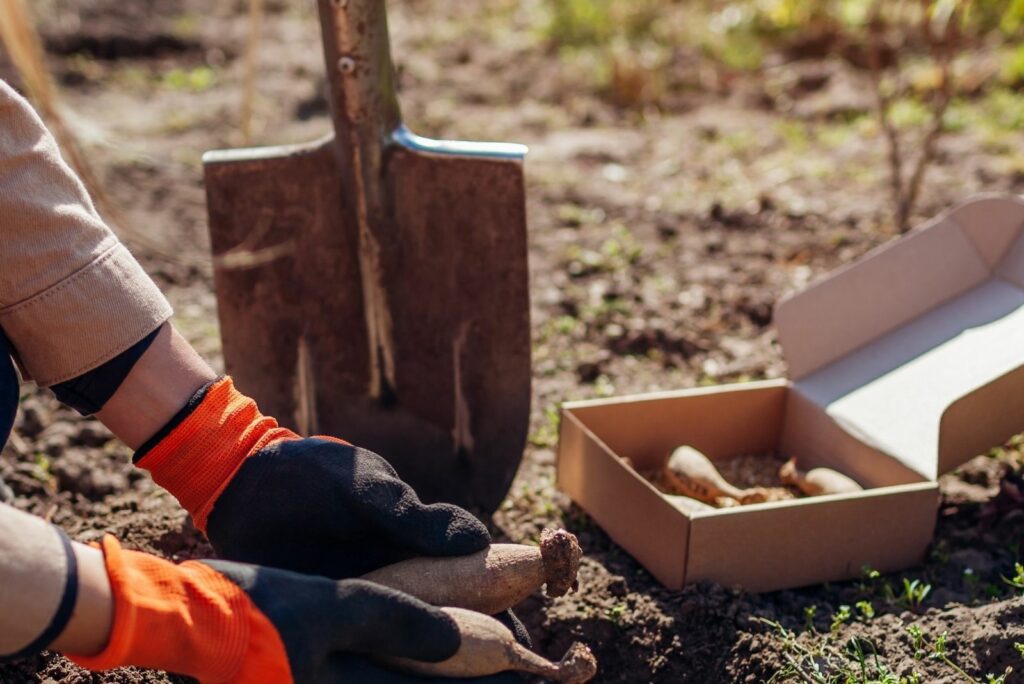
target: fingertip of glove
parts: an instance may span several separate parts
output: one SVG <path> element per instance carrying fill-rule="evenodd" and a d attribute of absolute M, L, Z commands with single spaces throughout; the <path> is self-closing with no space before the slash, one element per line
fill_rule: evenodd
<path fill-rule="evenodd" d="M 337 583 L 338 598 L 344 603 L 338 617 L 350 619 L 354 607 L 359 606 L 355 612 L 361 614 L 361 630 L 367 651 L 429 662 L 438 662 L 453 656 L 461 644 L 461 635 L 455 619 L 443 610 L 406 593 L 362 579 L 349 579 Z"/>
<path fill-rule="evenodd" d="M 425 610 L 416 611 L 408 621 L 404 621 L 399 630 L 403 636 L 396 639 L 396 643 L 403 643 L 401 656 L 427 662 L 439 662 L 454 656 L 461 646 L 461 634 L 456 620 L 449 614 L 438 607 L 425 605 Z"/>
<path fill-rule="evenodd" d="M 452 505 L 459 514 L 452 517 L 449 527 L 449 537 L 452 546 L 456 548 L 455 553 L 461 554 L 470 553 L 486 548 L 492 541 L 490 533 L 484 523 L 467 512 Z"/>
<path fill-rule="evenodd" d="M 532 640 L 525 626 L 511 608 L 501 613 L 492 616 L 508 628 L 512 633 L 517 642 L 525 648 L 532 650 L 533 646 Z"/>
<path fill-rule="evenodd" d="M 441 662 L 455 655 L 461 645 L 461 634 L 454 618 L 439 608 L 428 606 L 426 610 L 419 611 L 394 625 L 393 635 L 390 644 L 393 649 L 393 655 L 426 662 Z"/>

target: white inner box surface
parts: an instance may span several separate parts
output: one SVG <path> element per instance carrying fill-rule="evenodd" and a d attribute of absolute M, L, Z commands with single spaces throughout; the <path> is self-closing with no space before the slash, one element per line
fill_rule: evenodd
<path fill-rule="evenodd" d="M 795 383 L 794 389 L 824 409 L 842 427 L 860 440 L 894 457 L 929 479 L 936 479 L 939 426 L 944 410 L 967 392 L 1020 366 L 1024 358 L 1024 289 L 1000 279 L 992 279 L 877 340 Z"/>

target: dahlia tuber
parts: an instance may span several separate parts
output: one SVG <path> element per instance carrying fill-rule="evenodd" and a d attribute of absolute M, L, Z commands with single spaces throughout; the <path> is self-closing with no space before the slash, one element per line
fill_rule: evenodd
<path fill-rule="evenodd" d="M 679 510 L 688 513 L 700 511 L 713 510 L 714 507 L 696 499 L 686 496 L 679 495 L 665 494 L 666 500 Z"/>
<path fill-rule="evenodd" d="M 673 451 L 665 470 L 665 481 L 679 494 L 690 497 L 709 504 L 717 504 L 719 499 L 726 497 L 744 504 L 762 502 L 767 499 L 766 493 L 760 488 L 740 489 L 726 481 L 707 457 L 695 448 L 688 446 L 681 446 Z"/>
<path fill-rule="evenodd" d="M 780 479 L 786 484 L 795 486 L 808 496 L 857 492 L 863 489 L 859 484 L 847 476 L 832 469 L 820 467 L 804 472 L 797 467 L 795 458 L 791 458 L 787 463 L 780 467 L 779 474 Z"/>
<path fill-rule="evenodd" d="M 497 614 L 519 603 L 544 584 L 548 597 L 562 596 L 577 587 L 576 577 L 582 552 L 575 536 L 564 530 L 548 530 L 542 533 L 539 547 L 514 544 L 495 544 L 477 553 L 459 557 L 419 557 L 397 563 L 366 574 L 362 578 L 405 592 L 434 605 L 462 608 L 488 614 Z"/>
<path fill-rule="evenodd" d="M 596 674 L 597 666 L 596 659 L 584 644 L 574 643 L 560 662 L 556 664 L 530 651 L 518 643 L 508 629 L 494 618 L 473 611 L 456 608 L 442 608 L 457 624 L 461 637 L 461 644 L 454 656 L 441 662 L 431 663 L 403 658 L 385 658 L 384 662 L 399 669 L 428 676 L 460 678 L 481 677 L 509 670 L 529 673 L 557 682 L 576 684 L 588 681 Z"/>

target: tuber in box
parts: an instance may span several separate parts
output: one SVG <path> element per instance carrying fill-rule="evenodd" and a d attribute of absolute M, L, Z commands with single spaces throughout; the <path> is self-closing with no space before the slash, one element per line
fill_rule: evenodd
<path fill-rule="evenodd" d="M 910 234 L 876 250 L 777 304 L 774 319 L 791 378 L 569 403 L 563 404 L 557 471 L 559 485 L 618 543 L 670 589 L 703 579 L 765 591 L 857 577 L 865 564 L 886 572 L 920 563 L 934 532 L 938 500 L 937 476 L 1024 430 L 1024 201 L 1014 196 L 981 196 L 964 202 Z M 674 447 L 691 444 L 714 461 L 739 455 L 772 453 L 797 458 L 802 468 L 828 466 L 857 480 L 863 491 L 684 513 L 668 502 L 653 485 L 635 472 L 663 468 Z"/>

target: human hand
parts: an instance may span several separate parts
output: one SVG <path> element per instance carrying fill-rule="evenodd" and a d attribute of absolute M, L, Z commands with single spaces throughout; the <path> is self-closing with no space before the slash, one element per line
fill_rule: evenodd
<path fill-rule="evenodd" d="M 107 536 L 101 545 L 114 599 L 114 620 L 108 644 L 100 654 L 88 657 L 70 655 L 77 664 L 97 671 L 129 664 L 191 675 L 204 682 L 297 684 L 366 681 L 400 684 L 422 680 L 375 665 L 374 658 L 401 657 L 433 662 L 451 657 L 460 647 L 460 636 L 454 621 L 443 612 L 406 594 L 362 580 L 334 580 L 226 561 L 190 561 L 178 565 L 150 555 L 122 549 L 114 538 Z M 518 681 L 516 674 L 507 673 L 475 681 L 493 683 Z"/>
<path fill-rule="evenodd" d="M 302 438 L 260 414 L 254 402 L 237 391 L 227 377 L 206 386 L 174 420 L 136 453 L 136 463 L 152 472 L 155 481 L 176 496 L 222 557 L 335 578 L 355 577 L 382 566 L 416 555 L 464 555 L 485 548 L 491 540 L 483 524 L 462 508 L 447 504 L 425 505 L 381 456 L 330 437 Z"/>

